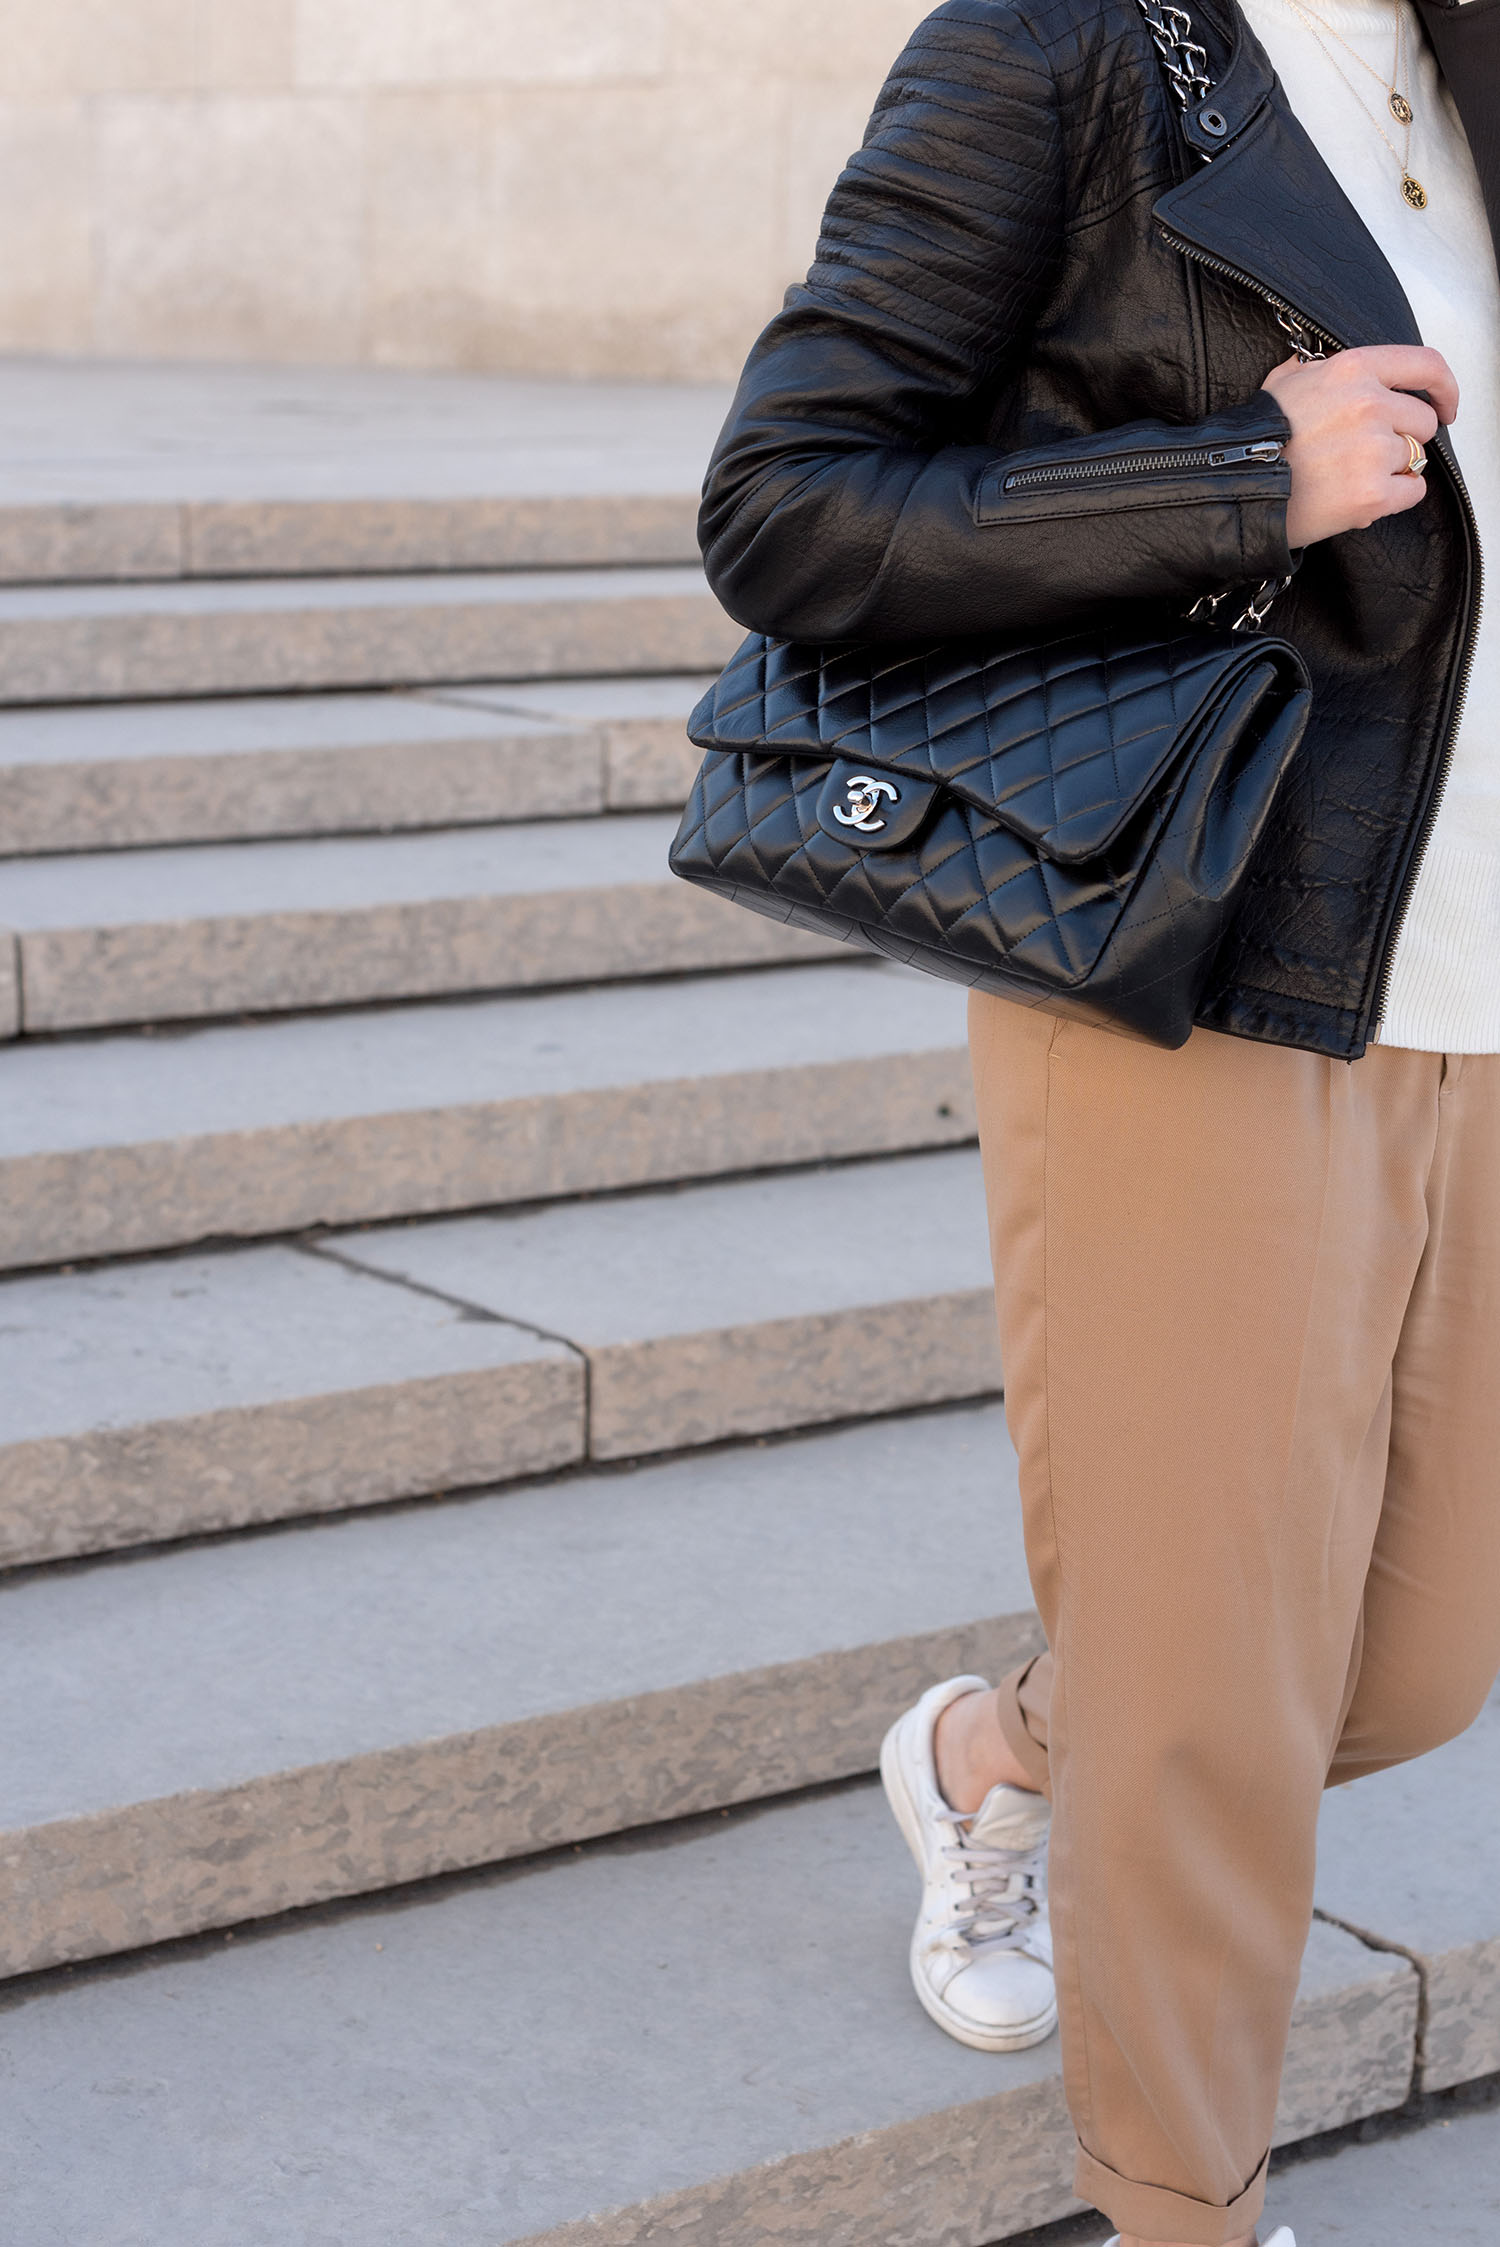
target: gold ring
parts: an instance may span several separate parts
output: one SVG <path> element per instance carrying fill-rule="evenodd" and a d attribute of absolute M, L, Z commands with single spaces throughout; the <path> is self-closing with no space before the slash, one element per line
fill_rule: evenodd
<path fill-rule="evenodd" d="M 1409 459 L 1407 465 L 1397 473 L 1418 477 L 1425 473 L 1427 458 L 1424 447 L 1412 436 L 1407 435 L 1405 440 L 1409 449 Z"/>

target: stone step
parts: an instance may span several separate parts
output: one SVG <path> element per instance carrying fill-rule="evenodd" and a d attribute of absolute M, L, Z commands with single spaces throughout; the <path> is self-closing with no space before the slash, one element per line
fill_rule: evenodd
<path fill-rule="evenodd" d="M 707 683 L 703 674 L 489 686 L 438 693 L 298 696 L 63 706 L 0 711 L 0 857 L 220 841 L 416 829 L 680 806 L 700 757 L 686 738 L 682 723 Z"/>
<path fill-rule="evenodd" d="M 1422 1969 L 1427 1997 L 1420 2088 L 1431 2093 L 1500 2072 L 1500 1884 L 1500 1699 L 1497 1694 L 1477 1724 L 1435 1753 L 1341 1789 L 1328 1800 L 1324 1824 L 1334 1855 L 1324 1874 L 1322 1904 L 1339 1921 L 1405 1951 Z"/>
<path fill-rule="evenodd" d="M 552 676 L 663 673 L 714 669 L 744 636 L 713 599 L 697 566 L 225 581 L 0 588 L 0 704 L 23 705 L 548 678 Z"/>
<path fill-rule="evenodd" d="M 326 1237 L 314 1248 L 275 1245 L 0 1281 L 8 1381 L 0 1392 L 0 1565 L 21 1565 L 515 1478 L 584 1459 L 616 1459 L 996 1393 L 1000 1383 L 977 1156 L 967 1149 L 560 1206 L 536 1212 Z"/>
<path fill-rule="evenodd" d="M 1076 2210 L 1056 2037 L 1021 2055 L 985 2055 L 959 2047 L 921 2014 L 906 1978 L 915 1875 L 876 1789 L 860 1785 L 825 1796 L 712 1819 L 458 1882 L 446 1889 L 161 1955 L 130 1973 L 77 1974 L 33 1989 L 7 2020 L 8 2226 L 16 2239 L 107 2247 L 284 2247 L 287 2241 L 391 2247 L 440 2238 L 444 2247 L 765 2247 L 980 2247 Z M 1392 2108 L 1406 2096 L 1415 2044 L 1418 1979 L 1409 1964 L 1319 1923 L 1304 1963 L 1275 2135 L 1283 2144 Z"/>
<path fill-rule="evenodd" d="M 7 1588 L 0 1662 L 8 1902 L 0 1927 L 0 1973 L 25 1972 L 871 1770 L 885 1726 L 931 1677 L 980 1664 L 999 1672 L 1039 1645 L 1019 1542 L 1014 1462 L 995 1408 L 894 1422 L 520 1491 L 32 1576 Z"/>
<path fill-rule="evenodd" d="M 0 1281 L 7 1378 L 0 1396 L 0 1566 L 22 1565 L 508 1479 L 578 1462 L 586 1453 L 586 1364 L 568 1345 L 292 1247 L 277 1244 Z"/>
<path fill-rule="evenodd" d="M 598 493 L 584 495 L 355 499 L 294 497 L 220 501 L 67 501 L 0 505 L 0 584 L 135 582 L 270 575 L 669 564 L 696 561 L 698 494 Z"/>
<path fill-rule="evenodd" d="M 0 1268 L 13 1269 L 405 1215 L 428 1214 L 960 1143 L 974 1134 L 972 1091 L 963 1040 L 964 996 L 956 987 L 882 963 L 849 962 L 593 989 L 21 1045 L 3 1056 L 7 1099 L 0 1106 Z"/>
<path fill-rule="evenodd" d="M 846 956 L 843 945 L 750 912 L 674 878 L 666 866 L 676 815 L 633 814 L 394 836 L 255 843 L 0 861 L 0 930 L 9 929 L 17 947 L 22 1035 L 522 989 Z"/>
<path fill-rule="evenodd" d="M 427 698 L 462 708 L 510 712 L 570 728 L 599 728 L 603 739 L 607 773 L 607 809 L 679 808 L 685 802 L 703 755 L 686 737 L 685 722 L 712 681 L 712 672 L 630 678 L 564 678 L 531 683 L 482 682 L 474 685 L 433 688 Z"/>
<path fill-rule="evenodd" d="M 1001 1380 L 978 1153 L 965 1149 L 554 1207 L 525 1215 L 470 1217 L 338 1236 L 324 1245 L 350 1263 L 566 1340 L 586 1357 L 589 1370 L 589 1453 L 595 1459 L 621 1458 L 998 1392 Z"/>
<path fill-rule="evenodd" d="M 0 360 L 0 583 L 671 562 L 696 559 L 695 519 L 701 475 L 729 400 L 714 386 L 586 383 L 372 369 L 259 368 Z"/>

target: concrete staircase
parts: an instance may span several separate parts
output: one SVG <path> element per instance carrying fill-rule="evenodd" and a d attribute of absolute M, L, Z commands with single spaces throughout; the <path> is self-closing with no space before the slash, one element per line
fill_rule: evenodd
<path fill-rule="evenodd" d="M 536 494 L 501 446 L 478 500 L 375 440 L 304 498 L 291 474 L 214 499 L 202 462 L 96 461 L 97 503 L 60 488 L 1 511 L 0 730 L 1 1053 L 0 1694 L 8 2247 L 370 2246 L 749 2247 L 771 2236 L 832 2247 L 978 2247 L 1075 2208 L 1055 2041 L 1012 2059 L 964 2052 L 925 2021 L 904 1982 L 913 1875 L 869 1779 L 882 1729 L 926 1681 L 958 1668 L 1001 1669 L 1036 1645 L 1002 1415 L 959 996 L 944 986 L 822 947 L 672 884 L 662 858 L 693 760 L 680 727 L 703 673 L 735 640 L 690 567 L 693 401 L 664 401 L 640 491 L 622 490 L 618 404 L 516 385 L 511 417 L 572 445 L 573 489 Z M 1500 2068 L 1500 1914 L 1492 1902 L 1500 1711 L 1442 1757 L 1335 1799 L 1279 2126 L 1289 2142 Z"/>

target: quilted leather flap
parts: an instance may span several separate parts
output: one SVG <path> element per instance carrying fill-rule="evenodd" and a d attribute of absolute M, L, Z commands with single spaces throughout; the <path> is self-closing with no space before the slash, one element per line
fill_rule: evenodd
<path fill-rule="evenodd" d="M 846 759 L 944 785 L 1059 864 L 1082 864 L 1103 854 L 1142 806 L 1229 685 L 1261 666 L 1269 679 L 1280 659 L 1301 667 L 1284 643 L 1180 630 L 1172 634 L 1078 634 L 1015 650 L 959 640 L 917 648 L 816 647 L 754 635 L 743 644 L 689 721 L 689 734 L 699 746 Z"/>

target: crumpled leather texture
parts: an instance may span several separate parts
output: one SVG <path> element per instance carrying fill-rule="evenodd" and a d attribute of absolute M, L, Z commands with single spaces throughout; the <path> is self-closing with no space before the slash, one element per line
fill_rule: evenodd
<path fill-rule="evenodd" d="M 1121 448 L 1242 446 L 1289 434 L 1263 378 L 1290 350 L 1270 297 L 1293 306 L 1338 345 L 1414 340 L 1418 332 L 1396 278 L 1301 128 L 1233 0 L 1190 0 L 1229 129 L 1207 166 L 1189 148 L 1134 0 L 948 0 L 913 33 L 828 204 L 814 266 L 754 347 L 706 482 L 700 529 L 710 583 L 746 629 L 799 642 L 911 643 L 949 634 L 1003 639 L 1097 626 L 1146 602 L 1163 623 L 1199 596 L 1285 573 L 1286 467 L 1274 462 L 1006 492 L 1012 467 L 1082 464 Z M 1440 440 L 1422 506 L 1309 550 L 1269 624 L 1301 652 L 1314 686 L 1313 711 L 1198 1006 L 1210 1027 L 1353 1059 L 1365 1049 L 1420 836 L 1434 798 L 1474 598 L 1476 558 L 1447 440 Z"/>
<path fill-rule="evenodd" d="M 681 876 L 795 925 L 820 929 L 954 980 L 1127 1027 L 1170 1046 L 1182 1045 L 1274 794 L 1306 724 L 1309 694 L 1300 658 L 1277 640 L 1142 630 L 1071 635 L 1009 648 L 951 640 L 906 649 L 831 649 L 751 636 L 695 711 L 688 731 L 708 750 L 670 858 Z M 867 837 L 850 816 L 842 834 L 819 814 L 829 774 L 848 771 L 849 802 L 872 823 Z M 903 806 L 914 792 L 923 817 L 908 835 Z"/>

